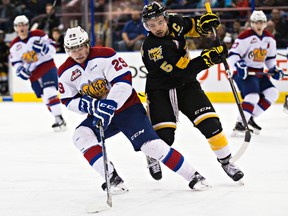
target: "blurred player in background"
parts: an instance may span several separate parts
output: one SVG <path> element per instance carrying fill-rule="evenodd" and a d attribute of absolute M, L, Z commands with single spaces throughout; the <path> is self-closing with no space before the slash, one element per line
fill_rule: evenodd
<path fill-rule="evenodd" d="M 29 21 L 27 17 L 23 15 L 15 17 L 14 24 L 14 28 L 18 36 L 10 43 L 10 60 L 13 67 L 16 71 L 17 76 L 24 80 L 30 80 L 32 89 L 38 98 L 42 98 L 43 103 L 44 103 L 55 118 L 55 122 L 51 127 L 56 131 L 66 129 L 66 123 L 62 116 L 61 105 L 58 95 L 58 84 L 57 69 L 53 59 L 56 52 L 55 47 L 52 41 L 44 31 L 40 30 L 35 30 L 29 31 Z"/>
<path fill-rule="evenodd" d="M 288 114 L 288 94 L 287 96 L 286 94 L 285 99 L 283 106 L 283 111 Z M 286 55 L 287 61 L 288 59 L 288 48 L 287 46 L 287 51 Z M 286 65 L 287 65 L 287 71 L 288 73 L 288 60 Z"/>
<path fill-rule="evenodd" d="M 244 31 L 238 36 L 229 52 L 228 62 L 229 62 L 231 68 L 235 70 L 233 78 L 237 85 L 243 99 L 242 105 L 245 117 L 251 127 L 254 133 L 259 134 L 262 128 L 254 122 L 254 117 L 257 117 L 265 112 L 271 105 L 275 103 L 279 96 L 279 92 L 269 79 L 269 75 L 276 80 L 281 80 L 283 76 L 283 70 L 276 65 L 276 57 L 277 53 L 276 42 L 273 36 L 266 30 L 267 20 L 266 16 L 261 10 L 259 11 L 255 10 L 251 15 L 250 20 L 252 28 Z M 238 117 L 232 136 L 242 135 L 245 131 L 241 116 Z M 268 69 L 268 74 L 263 75 L 265 64 Z"/>
<path fill-rule="evenodd" d="M 9 46 L 6 44 L 5 39 L 5 32 L 2 30 L 0 30 L 0 96 L 3 95 L 8 95 L 9 91 L 8 78 L 8 64 L 9 50 Z"/>

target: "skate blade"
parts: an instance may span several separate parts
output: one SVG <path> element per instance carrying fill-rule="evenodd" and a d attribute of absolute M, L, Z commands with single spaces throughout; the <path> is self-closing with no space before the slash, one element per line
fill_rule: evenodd
<path fill-rule="evenodd" d="M 287 114 L 288 114 L 288 109 L 284 108 L 283 107 L 283 112 Z"/>
<path fill-rule="evenodd" d="M 54 132 L 59 132 L 66 131 L 67 128 L 66 125 L 64 126 L 55 127 L 53 128 Z"/>
<path fill-rule="evenodd" d="M 237 182 L 240 186 L 244 186 L 245 185 L 243 180 L 241 179 L 238 181 Z"/>
<path fill-rule="evenodd" d="M 233 130 L 232 135 L 231 133 L 231 137 L 239 137 L 243 138 L 245 135 L 245 130 L 244 132 Z"/>
<path fill-rule="evenodd" d="M 129 192 L 129 189 L 122 183 L 118 184 L 115 188 L 115 186 L 111 186 L 110 191 L 112 195 L 118 195 L 123 194 Z M 106 192 L 106 189 L 105 190 Z"/>
<path fill-rule="evenodd" d="M 260 130 L 255 128 L 253 128 L 253 134 L 258 135 L 260 134 Z"/>
<path fill-rule="evenodd" d="M 207 183 L 207 181 L 203 180 L 205 181 L 200 181 L 195 184 L 192 190 L 195 191 L 205 191 L 211 188 L 212 186 Z"/>

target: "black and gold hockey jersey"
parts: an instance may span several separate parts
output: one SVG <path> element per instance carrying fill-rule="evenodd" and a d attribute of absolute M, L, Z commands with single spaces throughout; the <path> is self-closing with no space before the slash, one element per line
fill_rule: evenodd
<path fill-rule="evenodd" d="M 148 72 L 146 86 L 146 92 L 158 89 L 169 89 L 179 87 L 191 82 L 195 82 L 197 74 L 203 70 L 208 68 L 201 56 L 191 59 L 190 58 L 185 39 L 186 36 L 194 37 L 198 37 L 200 36 L 196 29 L 197 18 L 185 17 L 175 14 L 169 14 L 169 21 L 168 25 L 169 31 L 165 37 L 160 38 L 155 36 L 150 32 L 143 43 L 141 51 L 142 56 L 142 60 Z"/>

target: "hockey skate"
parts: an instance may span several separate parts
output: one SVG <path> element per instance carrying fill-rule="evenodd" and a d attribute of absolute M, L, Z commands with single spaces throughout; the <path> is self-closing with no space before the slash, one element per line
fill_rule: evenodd
<path fill-rule="evenodd" d="M 244 174 L 235 164 L 229 163 L 227 164 L 222 164 L 222 167 L 223 169 L 229 177 L 233 179 L 233 181 L 238 181 L 243 178 Z"/>
<path fill-rule="evenodd" d="M 248 123 L 253 129 L 253 133 L 259 135 L 262 128 L 258 125 L 256 123 L 254 120 L 253 116 L 252 115 Z"/>
<path fill-rule="evenodd" d="M 189 184 L 189 187 L 193 190 L 197 191 L 201 191 L 209 189 L 211 186 L 207 183 L 205 178 L 196 171 L 194 174 L 193 178 L 192 179 Z"/>
<path fill-rule="evenodd" d="M 286 95 L 285 100 L 283 107 L 283 111 L 288 114 L 288 95 Z"/>
<path fill-rule="evenodd" d="M 110 182 L 110 186 L 111 194 L 115 195 L 124 193 L 129 191 L 127 187 L 124 185 L 124 181 L 123 180 L 118 174 L 114 168 L 114 171 L 110 174 L 109 178 Z M 107 186 L 106 182 L 101 185 L 103 186 L 101 186 L 104 191 L 106 191 L 107 187 Z"/>
<path fill-rule="evenodd" d="M 158 161 L 155 159 L 148 156 L 146 156 L 147 161 L 148 165 L 149 171 L 152 177 L 156 180 L 160 180 L 162 177 L 162 172 L 161 167 L 159 161 Z"/>
<path fill-rule="evenodd" d="M 236 124 L 231 135 L 233 137 L 244 137 L 246 130 L 242 122 L 236 122 Z M 250 129 L 249 128 L 250 132 L 254 132 L 252 131 L 254 130 Z"/>
<path fill-rule="evenodd" d="M 62 116 L 63 115 L 57 115 L 59 116 L 55 116 L 55 122 L 52 126 L 52 127 L 55 132 L 62 131 L 66 130 L 66 123 Z"/>

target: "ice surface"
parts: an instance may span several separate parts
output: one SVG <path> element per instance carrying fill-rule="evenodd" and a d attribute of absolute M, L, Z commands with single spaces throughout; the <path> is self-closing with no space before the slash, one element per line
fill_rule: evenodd
<path fill-rule="evenodd" d="M 131 190 L 127 193 L 113 197 L 113 209 L 97 214 L 113 216 L 157 216 L 161 215 L 174 216 L 241 216 L 247 215 L 260 216 L 288 216 L 287 200 L 288 196 L 288 115 L 282 112 L 282 104 L 276 104 L 255 121 L 263 128 L 260 135 L 253 136 L 246 152 L 237 162 L 245 174 L 243 187 L 232 181 L 224 172 L 216 159 L 204 137 L 199 133 L 185 117 L 181 115 L 173 147 L 182 152 L 188 161 L 203 175 L 212 186 L 211 190 L 200 192 L 194 192 L 189 189 L 188 184 L 184 179 L 163 166 L 163 179 L 158 182 L 150 177 L 145 158 L 141 152 L 134 152 L 132 147 L 126 138 L 121 134 L 106 140 L 108 156 L 114 163 L 118 172 L 125 181 L 126 186 Z M 72 143 L 72 136 L 74 129 L 85 116 L 75 114 L 63 107 L 64 116 L 68 125 L 67 131 L 57 133 L 53 132 L 51 126 L 55 122 L 42 103 L 13 103 L 0 103 L 0 216 L 79 216 L 90 215 L 84 211 L 86 206 L 94 202 L 100 205 L 106 201 L 106 194 L 99 188 L 104 181 L 88 164 Z M 237 151 L 244 139 L 230 137 L 238 112 L 235 104 L 214 104 L 217 111 L 222 120 L 223 126 L 233 152 Z"/>

